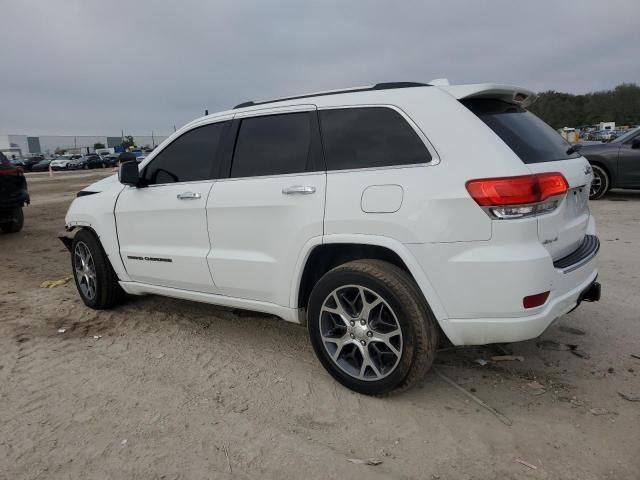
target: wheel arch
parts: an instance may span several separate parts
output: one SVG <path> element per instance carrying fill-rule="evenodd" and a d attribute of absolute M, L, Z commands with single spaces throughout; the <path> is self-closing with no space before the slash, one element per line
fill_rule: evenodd
<path fill-rule="evenodd" d="M 104 252 L 119 281 L 130 281 L 123 264 L 119 255 L 114 255 L 110 254 L 109 249 L 105 247 L 103 240 L 94 227 L 94 225 L 88 222 L 76 221 L 66 226 L 64 231 L 59 233 L 58 237 L 71 254 L 74 237 L 81 231 L 88 231 L 94 236 Z"/>
<path fill-rule="evenodd" d="M 596 166 L 602 169 L 607 174 L 610 183 L 609 188 L 613 188 L 613 184 L 615 179 L 613 174 L 617 173 L 609 166 L 607 161 L 599 157 L 596 157 L 592 159 L 587 159 L 592 166 Z"/>
<path fill-rule="evenodd" d="M 370 259 L 377 259 L 386 261 L 395 265 L 407 272 L 416 283 L 438 322 L 448 317 L 428 277 L 417 262 L 415 258 L 403 244 L 391 238 L 371 235 L 325 235 L 321 242 L 313 242 L 307 245 L 299 261 L 298 274 L 292 289 L 291 304 L 294 308 L 305 309 L 312 289 L 315 284 L 325 273 L 336 266 L 353 260 Z"/>

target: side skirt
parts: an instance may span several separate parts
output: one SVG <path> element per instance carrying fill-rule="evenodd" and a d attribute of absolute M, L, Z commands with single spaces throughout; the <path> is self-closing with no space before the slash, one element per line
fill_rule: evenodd
<path fill-rule="evenodd" d="M 237 298 L 214 294 L 184 290 L 135 282 L 122 282 L 118 282 L 125 292 L 132 295 L 139 295 L 152 294 L 228 307 L 250 310 L 275 315 L 286 321 L 299 324 L 304 324 L 305 317 L 303 309 L 295 309 L 261 301 Z"/>

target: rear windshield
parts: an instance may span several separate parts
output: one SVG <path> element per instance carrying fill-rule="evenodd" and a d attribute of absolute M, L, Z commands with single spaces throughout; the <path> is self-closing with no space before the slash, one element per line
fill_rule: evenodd
<path fill-rule="evenodd" d="M 474 113 L 504 141 L 525 164 L 545 162 L 576 158 L 580 155 L 572 150 L 568 143 L 552 128 L 532 113 L 516 105 L 493 99 L 469 99 L 460 101 Z"/>

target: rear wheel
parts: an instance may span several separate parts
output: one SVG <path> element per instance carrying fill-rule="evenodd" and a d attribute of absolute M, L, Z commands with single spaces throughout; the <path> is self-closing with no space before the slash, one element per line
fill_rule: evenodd
<path fill-rule="evenodd" d="M 596 200 L 602 198 L 610 188 L 610 180 L 608 175 L 606 171 L 601 167 L 597 165 L 592 165 L 593 174 L 593 178 L 590 189 L 590 193 L 589 198 L 592 200 Z"/>
<path fill-rule="evenodd" d="M 84 303 L 88 306 L 95 309 L 107 309 L 122 303 L 125 297 L 125 293 L 120 286 L 116 275 L 112 268 L 106 255 L 99 242 L 93 233 L 87 230 L 82 230 L 75 235 L 72 246 L 72 268 L 77 289 Z"/>
<path fill-rule="evenodd" d="M 416 285 L 407 273 L 394 265 L 379 260 L 359 260 L 336 267 L 323 276 L 314 288 L 309 301 L 308 329 L 313 348 L 321 363 L 336 380 L 352 390 L 366 394 L 383 394 L 399 388 L 407 388 L 423 378 L 433 362 L 438 341 L 438 332 L 434 318 Z"/>
<path fill-rule="evenodd" d="M 23 227 L 24 223 L 24 215 L 22 207 L 17 207 L 12 211 L 11 216 L 11 221 L 1 224 L 0 223 L 0 228 L 3 232 L 8 233 L 16 233 L 21 231 Z"/>

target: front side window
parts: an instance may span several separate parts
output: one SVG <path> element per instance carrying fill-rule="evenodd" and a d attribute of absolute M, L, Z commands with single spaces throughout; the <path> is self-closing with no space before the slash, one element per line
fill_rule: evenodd
<path fill-rule="evenodd" d="M 410 165 L 430 162 L 432 158 L 424 143 L 414 130 L 400 114 L 394 110 L 386 107 L 358 107 L 323 110 L 319 112 L 325 156 L 328 170 L 352 169 Z"/>
<path fill-rule="evenodd" d="M 145 169 L 144 176 L 145 181 L 148 185 L 195 181 L 202 181 L 211 179 L 216 161 L 216 153 L 222 137 L 229 122 L 220 122 L 199 127 L 189 131 L 180 136 L 158 154 Z"/>
<path fill-rule="evenodd" d="M 231 171 L 231 178 L 297 173 L 307 171 L 311 155 L 312 121 L 310 112 L 270 115 L 243 119 L 240 124 L 235 149 Z"/>

